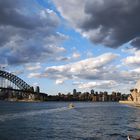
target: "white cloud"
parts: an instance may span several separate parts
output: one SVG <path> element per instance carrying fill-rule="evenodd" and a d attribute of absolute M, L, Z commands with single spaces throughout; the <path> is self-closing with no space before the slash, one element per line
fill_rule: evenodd
<path fill-rule="evenodd" d="M 124 53 L 134 54 L 137 50 L 136 48 L 135 48 L 124 48 L 120 50 Z"/>
<path fill-rule="evenodd" d="M 64 82 L 64 80 L 58 79 L 58 81 L 57 79 L 55 83 L 59 85 L 59 84 L 63 84 Z"/>
<path fill-rule="evenodd" d="M 68 56 L 58 56 L 56 59 L 56 61 L 64 61 L 71 62 L 71 61 L 79 59 L 81 56 L 81 54 L 76 52 L 75 51 L 72 55 Z"/>
<path fill-rule="evenodd" d="M 81 55 L 79 53 L 75 52 L 72 54 L 72 58 L 76 59 L 81 57 Z"/>
<path fill-rule="evenodd" d="M 71 80 L 76 81 L 72 84 L 83 90 L 84 88 L 89 89 L 93 88 L 109 90 L 118 89 L 118 90 L 123 89 L 127 90 L 132 88 L 137 80 L 140 78 L 140 69 L 138 68 L 130 70 L 123 70 L 123 66 L 118 65 L 120 66 L 114 64 L 113 62 L 118 58 L 118 55 L 110 53 L 108 53 L 95 57 L 90 58 L 76 62 L 58 66 L 51 66 L 46 68 L 44 73 L 32 73 L 27 77 L 31 78 L 35 77 L 36 78 L 44 77 L 54 80 L 56 84 L 62 84 L 67 80 Z M 87 81 L 88 82 L 83 82 L 83 81 Z M 82 82 L 77 82 L 80 81 Z"/>
<path fill-rule="evenodd" d="M 41 64 L 39 63 L 34 64 L 36 65 L 32 64 L 28 64 L 26 67 L 27 70 L 32 71 L 41 69 Z"/>
<path fill-rule="evenodd" d="M 130 71 L 138 73 L 140 74 L 140 67 L 132 70 Z"/>
<path fill-rule="evenodd" d="M 103 88 L 105 89 L 106 88 L 110 88 L 115 86 L 118 84 L 114 81 L 110 80 L 105 80 L 107 81 L 103 80 L 101 81 L 95 81 L 91 82 L 83 83 L 78 84 L 78 88 L 81 89 L 88 89 L 97 88 L 101 88 L 99 89 Z"/>
<path fill-rule="evenodd" d="M 42 74 L 41 76 L 41 73 L 30 73 L 28 76 L 28 78 L 41 78 Z"/>
<path fill-rule="evenodd" d="M 66 80 L 72 80 L 76 81 L 72 84 L 75 85 L 77 85 L 77 87 L 82 89 L 86 88 L 90 89 L 91 88 L 100 88 L 108 90 L 112 89 L 113 90 L 114 88 L 119 90 L 122 89 L 128 90 L 129 89 L 133 87 L 135 82 L 140 78 L 140 74 L 139 69 L 129 70 L 123 70 L 123 66 L 114 65 L 116 64 L 111 62 L 114 62 L 118 57 L 118 55 L 110 53 L 107 53 L 96 57 L 94 57 L 90 58 L 76 62 L 64 65 L 59 66 L 55 66 L 47 67 L 44 74 L 45 77 L 58 81 L 55 83 L 59 83 L 59 81 L 63 80 L 63 82 Z M 88 82 L 82 82 L 82 81 L 86 80 Z M 81 82 L 77 82 L 77 81 L 81 81 Z"/>
<path fill-rule="evenodd" d="M 139 68 L 140 62 L 140 51 L 135 51 L 133 56 L 129 56 L 124 59 L 123 62 L 125 65 L 136 66 L 138 66 Z"/>
<path fill-rule="evenodd" d="M 45 71 L 46 78 L 47 77 L 55 80 L 60 79 L 73 79 L 77 78 L 84 79 L 89 79 L 94 77 L 98 77 L 98 75 L 103 68 L 103 67 L 107 65 L 118 57 L 118 55 L 110 53 L 106 53 L 106 54 L 101 55 L 97 57 L 90 58 L 76 62 L 64 65 L 56 66 L 47 67 Z"/>
<path fill-rule="evenodd" d="M 84 9 L 85 5 L 85 1 L 87 0 L 64 0 L 66 1 L 60 0 L 53 0 L 53 1 L 62 15 L 63 17 L 69 21 L 70 21 L 71 24 L 73 24 L 73 26 L 76 26 L 76 22 L 75 24 L 76 21 L 78 25 L 78 21 L 80 24 L 80 20 L 81 21 L 86 17 Z"/>

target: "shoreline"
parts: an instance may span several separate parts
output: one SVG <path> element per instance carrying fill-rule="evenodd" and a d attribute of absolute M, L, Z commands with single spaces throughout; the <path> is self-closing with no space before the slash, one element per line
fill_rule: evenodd
<path fill-rule="evenodd" d="M 140 104 L 132 101 L 119 101 L 120 104 L 124 104 L 133 106 L 138 107 L 140 107 Z"/>

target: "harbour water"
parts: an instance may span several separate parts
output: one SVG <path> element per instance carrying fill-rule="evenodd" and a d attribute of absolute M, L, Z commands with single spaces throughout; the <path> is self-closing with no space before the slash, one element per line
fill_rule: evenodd
<path fill-rule="evenodd" d="M 5 102 L 1 101 L 0 104 L 0 140 L 126 140 L 128 134 L 134 137 L 140 137 L 140 108 L 136 108 L 121 104 L 117 103 L 102 103 L 80 102 L 74 102 L 75 108 L 68 108 L 68 102 L 51 102 L 29 103 L 9 102 Z"/>

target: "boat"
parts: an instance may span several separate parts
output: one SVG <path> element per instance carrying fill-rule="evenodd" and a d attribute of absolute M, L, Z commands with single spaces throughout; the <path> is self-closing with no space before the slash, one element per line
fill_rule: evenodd
<path fill-rule="evenodd" d="M 131 137 L 127 136 L 127 140 L 130 140 L 130 138 Z"/>
<path fill-rule="evenodd" d="M 127 136 L 127 140 L 140 140 L 140 137 L 138 138 L 131 136 L 131 139 L 130 136 Z"/>
<path fill-rule="evenodd" d="M 75 107 L 73 103 L 70 103 L 68 107 L 70 108 L 70 109 Z"/>

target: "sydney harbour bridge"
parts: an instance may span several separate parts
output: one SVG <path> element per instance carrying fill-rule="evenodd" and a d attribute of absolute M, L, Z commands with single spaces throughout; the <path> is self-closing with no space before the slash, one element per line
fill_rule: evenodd
<path fill-rule="evenodd" d="M 40 90 L 38 86 L 37 86 L 35 90 L 34 91 L 34 87 L 33 87 L 28 84 L 23 80 L 17 76 L 13 74 L 3 70 L 0 70 L 0 99 L 3 100 L 28 100 L 26 101 L 30 100 L 34 101 L 37 100 L 41 100 L 43 101 L 47 99 L 47 94 L 43 93 L 40 93 Z"/>

